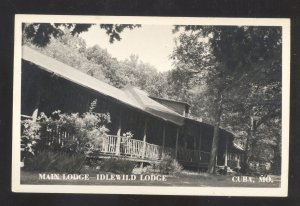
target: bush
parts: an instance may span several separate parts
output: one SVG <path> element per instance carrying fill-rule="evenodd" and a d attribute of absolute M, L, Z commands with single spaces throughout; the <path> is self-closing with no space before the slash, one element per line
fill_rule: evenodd
<path fill-rule="evenodd" d="M 106 172 L 111 172 L 117 174 L 131 174 L 136 165 L 137 164 L 132 161 L 120 158 L 107 158 L 109 159 L 104 159 L 100 164 L 100 170 Z"/>
<path fill-rule="evenodd" d="M 178 162 L 178 161 L 172 158 L 171 156 L 167 155 L 163 155 L 162 159 L 161 160 L 155 167 L 156 169 L 157 167 L 160 172 L 160 173 L 165 174 L 173 174 L 171 175 L 177 174 L 181 172 L 183 168 Z"/>
<path fill-rule="evenodd" d="M 30 152 L 33 156 L 34 153 L 39 151 L 48 150 L 71 153 L 85 153 L 87 154 L 96 148 L 100 148 L 100 147 L 109 130 L 105 127 L 110 121 L 110 115 L 92 112 L 85 113 L 81 116 L 77 113 L 66 114 L 62 113 L 59 111 L 54 111 L 50 117 L 48 117 L 43 113 L 38 117 L 36 122 L 31 120 L 22 121 L 22 147 L 25 149 L 22 155 L 27 157 Z"/>
<path fill-rule="evenodd" d="M 86 160 L 85 155 L 79 153 L 77 154 L 71 154 L 64 152 L 53 152 L 48 150 L 44 150 L 37 153 L 32 157 L 27 159 L 25 163 L 25 168 L 29 170 L 33 170 L 41 172 L 50 172 L 71 173 L 79 173 L 82 168 Z"/>
<path fill-rule="evenodd" d="M 39 123 L 36 122 L 29 119 L 25 120 L 23 120 L 21 126 L 22 135 L 21 136 L 21 144 L 22 150 L 21 157 L 22 161 L 24 158 L 30 157 L 35 154 L 34 153 L 36 145 L 40 138 L 39 133 L 40 127 Z"/>

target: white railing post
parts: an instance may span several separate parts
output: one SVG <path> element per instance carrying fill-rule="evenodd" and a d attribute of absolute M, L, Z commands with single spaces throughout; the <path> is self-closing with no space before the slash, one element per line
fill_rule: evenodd
<path fill-rule="evenodd" d="M 146 147 L 146 142 L 147 134 L 146 136 L 147 128 L 148 120 L 146 117 L 145 122 L 144 131 L 143 142 L 142 157 L 143 159 L 145 157 Z"/>
<path fill-rule="evenodd" d="M 117 134 L 116 149 L 115 155 L 116 153 L 116 155 L 120 155 L 120 151 L 121 139 L 121 135 L 122 119 L 122 112 L 120 109 L 119 118 L 119 122 Z"/>

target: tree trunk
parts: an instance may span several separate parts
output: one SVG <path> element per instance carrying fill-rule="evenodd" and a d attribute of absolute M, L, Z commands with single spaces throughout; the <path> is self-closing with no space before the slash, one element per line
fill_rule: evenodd
<path fill-rule="evenodd" d="M 212 147 L 211 151 L 209 164 L 208 167 L 208 173 L 213 174 L 215 173 L 216 158 L 218 149 L 219 133 L 219 124 L 217 123 L 214 127 L 213 140 Z"/>
<path fill-rule="evenodd" d="M 254 124 L 252 119 L 251 121 L 250 129 L 247 136 L 247 138 L 245 148 L 245 154 L 243 160 L 242 167 L 243 172 L 246 173 L 249 169 L 250 149 L 251 148 L 251 151 L 253 151 L 254 148 L 256 144 L 257 140 L 256 141 L 251 143 L 251 147 L 250 148 L 250 141 L 253 141 L 255 137 L 255 133 L 256 133 L 257 128 Z"/>
<path fill-rule="evenodd" d="M 219 91 L 218 94 L 217 108 L 216 112 L 215 119 L 216 122 L 214 126 L 213 139 L 212 146 L 211 150 L 209 163 L 208 168 L 208 173 L 213 174 L 215 173 L 216 158 L 218 149 L 219 135 L 219 128 L 221 119 L 222 109 L 222 96 Z"/>
<path fill-rule="evenodd" d="M 272 172 L 277 175 L 280 175 L 281 173 L 281 144 L 280 136 L 277 136 L 277 139 L 276 144 L 273 148 L 274 152 L 274 155 L 272 167 Z"/>
<path fill-rule="evenodd" d="M 247 136 L 245 147 L 245 151 L 242 162 L 241 166 L 242 170 L 242 173 L 246 173 L 247 170 L 248 172 L 249 166 L 249 149 L 250 139 L 252 135 L 250 134 L 252 133 L 251 129 L 250 129 Z"/>

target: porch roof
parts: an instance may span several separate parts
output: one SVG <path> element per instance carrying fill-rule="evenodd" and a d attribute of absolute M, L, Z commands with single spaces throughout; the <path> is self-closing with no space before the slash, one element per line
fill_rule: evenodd
<path fill-rule="evenodd" d="M 211 128 L 213 131 L 214 127 L 214 126 L 204 120 L 201 121 L 193 119 L 194 118 L 185 117 L 185 120 L 193 123 L 199 125 L 205 126 Z M 236 137 L 238 136 L 234 133 L 235 132 L 229 131 L 221 127 L 219 127 L 220 131 L 221 131 L 227 134 L 232 140 Z"/>
<path fill-rule="evenodd" d="M 74 83 L 93 90 L 102 95 L 110 97 L 116 101 L 134 108 L 138 110 L 159 118 L 165 121 L 168 121 L 181 126 L 184 124 L 184 117 L 148 97 L 148 95 L 142 91 L 135 88 L 127 87 L 122 90 L 112 86 L 80 71 L 53 58 L 43 54 L 27 46 L 23 46 L 22 51 L 22 58 L 25 60 L 35 64 L 45 71 L 52 73 Z"/>
<path fill-rule="evenodd" d="M 183 125 L 184 123 L 184 117 L 172 110 L 154 100 L 149 97 L 147 93 L 135 87 L 130 86 L 126 86 L 123 90 L 130 98 L 135 100 L 137 104 L 139 104 L 142 108 L 143 106 L 143 110 L 161 118 L 167 121 L 170 121 L 175 123 L 179 125 Z"/>

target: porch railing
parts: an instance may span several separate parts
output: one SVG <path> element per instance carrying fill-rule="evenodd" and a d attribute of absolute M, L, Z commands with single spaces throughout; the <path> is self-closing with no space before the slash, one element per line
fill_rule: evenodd
<path fill-rule="evenodd" d="M 103 137 L 100 146 L 92 146 L 94 151 L 109 155 L 116 155 L 127 156 L 137 158 L 143 158 L 153 160 L 158 160 L 162 158 L 163 154 L 167 154 L 176 159 L 183 162 L 208 162 L 210 153 L 202 151 L 186 149 L 182 147 L 178 147 L 177 154 L 175 148 L 164 147 L 139 140 L 135 139 L 129 139 L 120 137 L 120 146 L 117 145 L 118 140 L 118 136 L 114 135 L 108 135 Z M 52 130 L 47 132 L 46 144 L 50 146 L 55 144 L 62 146 L 69 143 L 69 142 L 73 143 L 76 139 L 74 135 L 66 131 L 62 131 L 59 127 L 55 128 L 52 128 Z M 24 150 L 22 146 L 21 150 Z"/>
<path fill-rule="evenodd" d="M 188 162 L 208 162 L 209 160 L 210 153 L 208 152 L 200 151 L 198 150 L 186 149 L 182 147 L 178 147 L 177 158 L 179 161 Z"/>
<path fill-rule="evenodd" d="M 104 138 L 103 137 L 103 141 L 99 149 L 100 151 L 100 152 L 113 154 L 116 153 L 116 149 L 117 139 L 115 136 L 108 136 Z M 97 149 L 96 147 L 95 149 Z"/>
<path fill-rule="evenodd" d="M 139 158 L 143 156 L 143 141 L 132 139 L 127 139 L 129 140 L 121 141 L 120 150 L 120 154 L 123 154 L 127 156 L 135 157 L 139 157 Z M 116 136 L 115 138 L 117 138 Z"/>
<path fill-rule="evenodd" d="M 154 144 L 146 143 L 145 152 L 145 157 L 152 159 L 160 159 L 161 155 L 161 153 L 162 151 L 160 146 Z"/>
<path fill-rule="evenodd" d="M 123 155 L 133 157 L 151 159 L 157 160 L 160 159 L 161 155 L 161 147 L 157 145 L 148 143 L 146 142 L 144 143 L 143 141 L 134 139 L 126 139 L 121 137 L 120 148 L 120 155 Z M 100 147 L 100 152 L 105 153 L 109 153 L 109 154 L 113 153 L 115 154 L 116 153 L 117 145 L 117 138 L 119 137 L 112 135 L 108 135 L 108 136 L 103 138 L 103 142 L 101 148 Z"/>
<path fill-rule="evenodd" d="M 174 148 L 164 147 L 166 148 L 162 149 L 164 154 L 166 154 L 172 157 L 177 159 L 179 161 L 187 163 L 208 163 L 210 154 L 209 152 L 202 151 L 196 150 L 186 149 L 182 147 L 178 147 L 177 155 L 176 156 L 176 151 Z"/>

